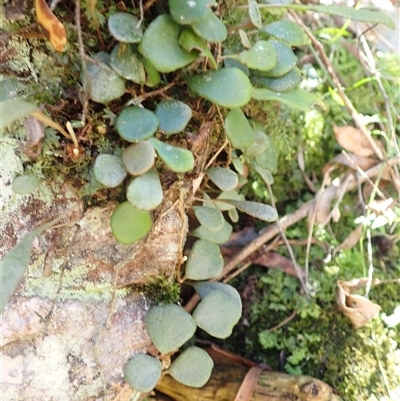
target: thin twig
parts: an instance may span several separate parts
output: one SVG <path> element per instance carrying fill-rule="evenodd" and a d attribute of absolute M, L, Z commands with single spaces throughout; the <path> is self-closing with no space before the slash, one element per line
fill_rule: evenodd
<path fill-rule="evenodd" d="M 176 81 L 174 81 L 157 90 L 150 92 L 145 93 L 139 96 L 133 98 L 127 102 L 124 106 L 125 107 L 132 105 L 140 104 L 140 103 L 149 98 L 163 94 L 171 88 L 176 85 Z"/>
<path fill-rule="evenodd" d="M 296 309 L 292 314 L 277 325 L 273 327 L 268 330 L 270 332 L 272 332 L 276 330 L 285 325 L 295 318 L 297 314 L 297 313 Z"/>

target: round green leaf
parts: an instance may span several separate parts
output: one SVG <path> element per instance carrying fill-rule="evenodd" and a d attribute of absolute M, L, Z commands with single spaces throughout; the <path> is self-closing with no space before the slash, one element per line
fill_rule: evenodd
<path fill-rule="evenodd" d="M 202 206 L 194 206 L 193 209 L 196 217 L 202 226 L 206 228 L 211 231 L 217 231 L 222 229 L 224 225 L 225 220 L 222 213 L 218 209 Z"/>
<path fill-rule="evenodd" d="M 229 168 L 215 167 L 210 167 L 206 172 L 206 173 L 214 184 L 221 190 L 226 191 L 233 190 L 238 184 L 238 177 L 236 173 Z"/>
<path fill-rule="evenodd" d="M 236 68 L 224 68 L 217 71 L 208 72 L 196 75 L 188 80 L 188 83 L 191 89 L 198 94 L 203 97 L 218 105 L 230 108 L 237 108 L 245 105 L 249 102 L 251 95 L 251 85 L 247 76 L 240 70 Z"/>
<path fill-rule="evenodd" d="M 149 138 L 148 141 L 153 145 L 157 152 L 159 156 L 171 170 L 181 173 L 186 172 L 194 168 L 194 158 L 192 153 L 188 150 L 173 146 L 163 142 L 155 138 Z"/>
<path fill-rule="evenodd" d="M 233 228 L 224 218 L 224 225 L 220 230 L 214 231 L 209 230 L 205 226 L 201 225 L 191 232 L 191 236 L 192 235 L 201 239 L 207 240 L 216 244 L 223 244 L 228 241 L 231 235 Z"/>
<path fill-rule="evenodd" d="M 114 188 L 121 184 L 126 177 L 127 171 L 121 157 L 115 155 L 105 154 L 101 154 L 96 158 L 93 169 L 96 180 L 106 187 L 110 188 Z"/>
<path fill-rule="evenodd" d="M 191 108 L 184 103 L 180 101 L 174 100 L 164 100 L 159 102 L 156 108 L 155 113 L 159 121 L 159 130 L 163 131 L 166 134 L 174 134 L 183 131 L 190 120 L 192 115 Z"/>
<path fill-rule="evenodd" d="M 144 237 L 150 230 L 152 223 L 151 217 L 147 212 L 137 209 L 128 202 L 125 202 L 118 205 L 112 214 L 110 223 L 112 232 L 115 238 L 121 243 L 127 245 L 135 242 Z"/>
<path fill-rule="evenodd" d="M 116 121 L 116 128 L 120 136 L 124 139 L 130 142 L 136 142 L 148 138 L 154 134 L 157 130 L 159 123 L 158 119 L 152 111 L 138 106 L 133 106 L 126 108 L 121 112 Z"/>
<path fill-rule="evenodd" d="M 165 14 L 159 16 L 151 22 L 144 34 L 140 47 L 141 52 L 159 72 L 169 72 L 174 71 L 187 65 L 198 58 L 197 52 L 189 53 L 180 46 L 178 41 L 181 27 L 169 16 Z"/>
<path fill-rule="evenodd" d="M 100 52 L 91 57 L 97 62 L 95 63 L 88 61 L 87 64 L 87 74 L 83 74 L 83 83 L 85 90 L 93 101 L 104 104 L 107 104 L 113 100 L 121 97 L 125 92 L 125 82 L 109 65 L 109 55 L 104 52 Z"/>
<path fill-rule="evenodd" d="M 133 205 L 140 209 L 147 210 L 152 210 L 161 204 L 163 197 L 163 193 L 158 173 L 153 169 L 152 169 L 134 179 L 130 184 L 127 189 L 127 200 Z"/>
<path fill-rule="evenodd" d="M 216 2 L 212 0 L 199 0 L 191 1 L 173 0 L 169 0 L 169 7 L 170 13 L 173 19 L 178 23 L 184 25 L 190 24 L 197 20 L 204 18 L 209 10 L 210 6 L 216 5 Z"/>
<path fill-rule="evenodd" d="M 256 163 L 252 163 L 251 165 L 261 177 L 265 182 L 271 185 L 274 183 L 274 179 L 270 170 L 267 169 L 260 166 Z"/>
<path fill-rule="evenodd" d="M 126 79 L 130 80 L 141 85 L 145 83 L 145 70 L 141 58 L 134 45 L 123 43 L 118 43 L 113 49 L 110 56 L 110 64 L 113 69 L 122 77 Z"/>
<path fill-rule="evenodd" d="M 15 178 L 12 183 L 12 188 L 14 192 L 23 195 L 28 194 L 32 192 L 40 185 L 41 181 L 37 176 L 33 175 L 23 175 Z"/>
<path fill-rule="evenodd" d="M 205 282 L 198 282 L 193 284 L 193 286 L 198 294 L 199 294 L 201 298 L 205 298 L 210 292 L 215 290 L 219 290 L 225 293 L 231 300 L 234 303 L 239 307 L 237 308 L 242 308 L 242 304 L 240 295 L 236 289 L 230 285 L 224 283 L 218 282 L 212 282 L 209 281 Z"/>
<path fill-rule="evenodd" d="M 297 58 L 294 53 L 290 46 L 280 41 L 272 39 L 267 42 L 275 49 L 277 56 L 277 62 L 273 68 L 263 72 L 262 76 L 263 75 L 270 77 L 280 77 L 288 73 L 295 65 L 297 61 Z"/>
<path fill-rule="evenodd" d="M 220 43 L 224 41 L 227 37 L 227 30 L 223 22 L 210 10 L 208 10 L 204 18 L 196 21 L 191 25 L 196 34 L 205 40 L 209 42 L 216 43 Z"/>
<path fill-rule="evenodd" d="M 182 307 L 171 304 L 168 305 L 154 306 L 147 314 L 145 318 L 145 322 L 150 338 L 155 346 L 163 355 L 177 350 L 187 341 L 193 336 L 196 330 L 196 325 L 191 315 L 185 311 Z"/>
<path fill-rule="evenodd" d="M 238 108 L 233 108 L 227 115 L 225 119 L 225 130 L 230 141 L 233 147 L 237 149 L 243 149 L 247 148 L 254 142 L 255 136 L 254 132 L 243 112 Z"/>
<path fill-rule="evenodd" d="M 277 39 L 281 40 L 287 43 L 292 46 L 299 46 L 307 44 L 309 41 L 307 36 L 304 32 L 299 25 L 294 22 L 290 21 L 275 21 L 263 27 L 262 31 Z"/>
<path fill-rule="evenodd" d="M 225 202 L 232 205 L 241 211 L 247 214 L 264 221 L 271 222 L 277 220 L 278 216 L 276 210 L 270 206 L 258 202 L 248 201 L 225 200 Z"/>
<path fill-rule="evenodd" d="M 244 51 L 239 54 L 239 60 L 250 68 L 255 70 L 266 71 L 271 70 L 277 63 L 277 54 L 274 47 L 268 41 L 264 41 L 260 40 L 249 50 Z"/>
<path fill-rule="evenodd" d="M 228 295 L 221 289 L 214 289 L 207 294 L 201 301 L 193 312 L 193 317 L 198 327 L 199 327 L 214 337 L 223 339 L 230 336 L 233 328 L 237 323 L 241 317 L 242 309 L 241 305 L 232 300 L 232 297 Z"/>
<path fill-rule="evenodd" d="M 269 140 L 267 136 L 262 132 L 257 130 L 254 131 L 255 136 L 255 140 L 254 140 L 253 144 L 244 150 L 244 154 L 249 158 L 253 158 L 256 157 L 266 151 L 269 146 Z"/>
<path fill-rule="evenodd" d="M 214 364 L 213 361 L 206 351 L 196 346 L 192 346 L 184 350 L 172 364 L 168 370 L 168 373 L 177 381 L 187 386 L 198 388 L 200 388 L 204 386 L 210 378 Z"/>
<path fill-rule="evenodd" d="M 139 353 L 132 357 L 125 366 L 124 373 L 125 381 L 133 388 L 138 391 L 145 393 L 153 390 L 161 376 L 162 368 L 161 362 L 157 359 L 148 355 Z"/>
<path fill-rule="evenodd" d="M 150 169 L 154 165 L 155 157 L 155 150 L 153 146 L 147 141 L 143 141 L 136 144 L 132 144 L 123 151 L 122 158 L 125 165 L 129 173 L 133 175 L 140 175 L 144 173 Z"/>
<path fill-rule="evenodd" d="M 143 34 L 143 30 L 141 24 L 139 24 L 139 21 L 134 15 L 123 12 L 117 12 L 109 17 L 108 22 L 108 27 L 110 32 L 112 36 L 120 42 L 131 43 L 137 43 L 141 41 Z"/>
<path fill-rule="evenodd" d="M 222 272 L 223 264 L 223 259 L 221 255 L 219 247 L 216 244 L 206 240 L 200 239 L 195 242 L 189 254 L 185 269 L 185 279 L 198 280 L 206 280 L 217 276 Z"/>
<path fill-rule="evenodd" d="M 301 76 L 297 68 L 292 68 L 289 72 L 281 77 L 276 78 L 272 78 L 261 76 L 255 75 L 250 78 L 252 83 L 257 86 L 263 88 L 269 89 L 275 92 L 285 92 L 297 88 L 301 81 Z"/>

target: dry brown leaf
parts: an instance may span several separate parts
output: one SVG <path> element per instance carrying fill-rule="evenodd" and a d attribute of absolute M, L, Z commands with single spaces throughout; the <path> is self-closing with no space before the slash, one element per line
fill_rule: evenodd
<path fill-rule="evenodd" d="M 357 155 L 363 157 L 374 157 L 375 153 L 370 143 L 364 134 L 358 129 L 351 126 L 347 126 L 341 127 L 334 126 L 333 130 L 337 141 L 344 149 Z M 384 148 L 383 143 L 379 140 L 374 140 L 379 149 L 384 153 Z"/>
<path fill-rule="evenodd" d="M 56 51 L 60 52 L 64 51 L 64 48 L 67 42 L 66 32 L 63 25 L 57 18 L 50 9 L 48 5 L 45 0 L 35 0 L 35 4 L 37 20 L 40 25 L 46 32 L 53 47 Z"/>
<path fill-rule="evenodd" d="M 334 255 L 341 250 L 348 249 L 349 249 L 355 246 L 361 237 L 363 232 L 363 228 L 360 224 L 356 229 L 351 232 L 348 236 L 341 244 L 334 248 L 333 253 Z"/>
<path fill-rule="evenodd" d="M 343 314 L 349 318 L 355 328 L 359 328 L 365 325 L 375 317 L 377 316 L 381 309 L 381 307 L 363 296 L 350 294 L 352 291 L 365 285 L 369 279 L 356 279 L 346 282 L 339 280 L 337 282 L 337 286 L 336 301 L 340 310 L 341 310 Z"/>
<path fill-rule="evenodd" d="M 358 167 L 362 170 L 365 171 L 377 164 L 378 160 L 373 158 L 367 157 L 362 157 L 358 155 L 351 153 L 346 154 L 340 153 L 331 160 L 324 166 L 323 171 L 324 176 L 333 164 L 340 164 L 348 167 L 354 170 Z"/>
<path fill-rule="evenodd" d="M 308 215 L 308 225 L 309 229 L 315 214 L 315 218 L 314 222 L 317 224 L 322 224 L 326 222 L 328 218 L 331 211 L 331 202 L 336 198 L 338 187 L 331 186 L 327 188 L 318 192 L 316 196 L 315 206 L 313 211 Z"/>

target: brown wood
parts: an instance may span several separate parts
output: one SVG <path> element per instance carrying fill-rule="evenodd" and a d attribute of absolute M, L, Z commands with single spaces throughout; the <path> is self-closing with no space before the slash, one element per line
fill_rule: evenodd
<path fill-rule="evenodd" d="M 251 397 L 248 401 L 339 401 L 342 399 L 334 394 L 331 387 L 318 379 L 306 376 L 293 376 L 283 373 L 277 372 L 263 371 Z M 209 381 L 203 388 L 197 389 L 185 386 L 177 382 L 169 375 L 165 375 L 156 387 L 158 391 L 168 395 L 177 401 L 230 401 L 234 400 L 241 384 L 249 369 L 243 367 L 222 365 L 216 365 Z"/>

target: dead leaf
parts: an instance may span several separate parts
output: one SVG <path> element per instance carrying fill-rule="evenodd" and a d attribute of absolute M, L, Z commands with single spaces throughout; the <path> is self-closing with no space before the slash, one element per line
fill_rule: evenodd
<path fill-rule="evenodd" d="M 351 232 L 348 236 L 341 244 L 334 248 L 333 252 L 333 256 L 334 255 L 341 250 L 348 249 L 349 249 L 355 246 L 358 242 L 362 235 L 363 231 L 363 228 L 360 224 L 356 229 Z"/>
<path fill-rule="evenodd" d="M 322 224 L 326 222 L 329 217 L 331 211 L 331 207 L 332 201 L 336 198 L 338 187 L 331 186 L 327 188 L 319 191 L 316 196 L 314 209 L 308 216 L 308 226 L 310 227 L 312 221 L 315 213 L 315 218 L 314 222 L 317 224 Z"/>
<path fill-rule="evenodd" d="M 35 0 L 35 4 L 37 20 L 40 25 L 46 32 L 53 47 L 56 51 L 60 52 L 64 51 L 64 48 L 67 42 L 66 32 L 63 25 L 57 18 L 50 9 L 48 5 L 45 0 Z"/>
<path fill-rule="evenodd" d="M 352 291 L 365 285 L 368 281 L 368 279 L 364 278 L 362 279 L 356 279 L 346 282 L 339 280 L 337 282 L 337 286 L 336 301 L 340 310 L 341 310 L 343 314 L 349 318 L 355 328 L 359 328 L 365 325 L 370 321 L 377 316 L 381 309 L 381 307 L 363 296 L 354 294 L 351 294 Z"/>
<path fill-rule="evenodd" d="M 355 170 L 356 170 L 358 166 L 361 170 L 365 171 L 377 164 L 378 160 L 373 158 L 367 157 L 362 157 L 358 155 L 351 153 L 346 154 L 340 153 L 331 160 L 324 166 L 323 171 L 324 176 L 329 169 L 332 165 L 337 164 L 343 165 Z"/>
<path fill-rule="evenodd" d="M 357 155 L 363 157 L 375 157 L 375 152 L 370 143 L 364 134 L 358 129 L 351 126 L 347 126 L 341 127 L 334 126 L 333 130 L 337 141 L 344 149 Z M 381 151 L 384 153 L 384 146 L 381 140 L 373 140 Z"/>

